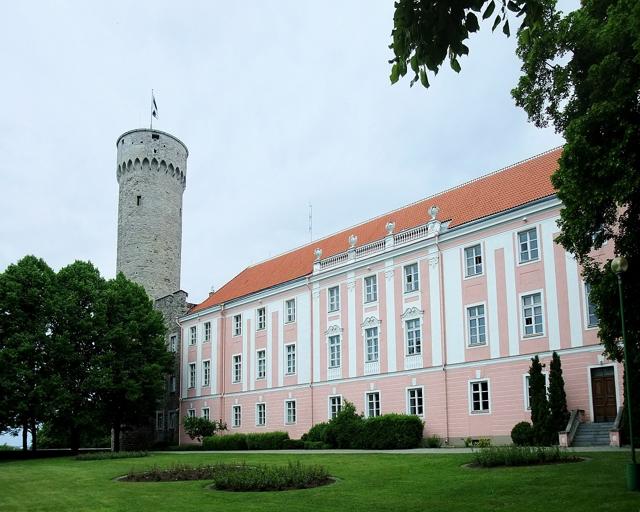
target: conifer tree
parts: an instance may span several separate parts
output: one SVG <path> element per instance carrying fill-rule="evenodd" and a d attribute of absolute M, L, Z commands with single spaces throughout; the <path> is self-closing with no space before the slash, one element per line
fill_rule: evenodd
<path fill-rule="evenodd" d="M 560 431 L 565 429 L 569 417 L 569 413 L 567 407 L 567 402 L 564 384 L 563 374 L 559 355 L 554 350 L 550 364 L 549 383 L 549 410 L 550 414 L 549 421 L 549 437 L 554 436 Z"/>
<path fill-rule="evenodd" d="M 535 443 L 539 445 L 545 445 L 549 444 L 549 404 L 547 398 L 547 393 L 545 383 L 545 377 L 542 372 L 543 366 L 540 362 L 538 355 L 531 359 L 532 363 L 529 372 L 529 389 L 530 395 L 531 417 L 533 427 Z"/>

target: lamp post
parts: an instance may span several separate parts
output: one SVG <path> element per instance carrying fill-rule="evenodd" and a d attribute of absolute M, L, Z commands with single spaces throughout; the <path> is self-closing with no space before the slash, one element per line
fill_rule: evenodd
<path fill-rule="evenodd" d="M 611 263 L 611 269 L 616 274 L 618 285 L 623 345 L 624 361 L 624 365 L 626 384 L 626 398 L 630 445 L 631 449 L 631 463 L 627 465 L 627 485 L 628 489 L 633 491 L 638 489 L 638 467 L 636 461 L 635 449 L 633 433 L 633 420 L 631 394 L 631 376 L 629 369 L 626 334 L 624 316 L 624 309 L 622 287 L 622 275 L 628 268 L 628 262 L 624 256 L 618 256 L 613 259 Z"/>

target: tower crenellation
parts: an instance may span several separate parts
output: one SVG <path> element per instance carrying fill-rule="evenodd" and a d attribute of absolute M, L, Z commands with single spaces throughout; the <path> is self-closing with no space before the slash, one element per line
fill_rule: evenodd
<path fill-rule="evenodd" d="M 149 129 L 139 129 L 126 132 L 117 139 L 117 163 L 116 170 L 119 187 L 117 270 L 129 278 L 143 285 L 150 297 L 156 300 L 180 289 L 182 218 L 182 198 L 186 185 L 188 149 L 179 139 L 165 132 Z"/>

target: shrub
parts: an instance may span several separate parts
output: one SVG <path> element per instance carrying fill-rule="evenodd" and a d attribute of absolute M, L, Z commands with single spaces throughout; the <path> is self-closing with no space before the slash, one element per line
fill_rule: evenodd
<path fill-rule="evenodd" d="M 19 448 L 12 446 L 8 445 L 5 443 L 0 445 L 0 451 L 15 451 L 19 449 Z"/>
<path fill-rule="evenodd" d="M 184 432 L 193 440 L 194 439 L 201 441 L 203 438 L 213 436 L 217 430 L 226 430 L 226 425 L 222 422 L 211 421 L 203 417 L 192 416 L 188 416 L 183 419 Z"/>
<path fill-rule="evenodd" d="M 110 452 L 105 451 L 101 452 L 97 452 L 80 454 L 75 457 L 76 460 L 81 460 L 85 461 L 94 460 L 106 460 L 115 459 L 134 458 L 145 457 L 149 455 L 147 451 L 130 451 Z"/>
<path fill-rule="evenodd" d="M 237 434 L 231 434 L 219 436 L 206 437 L 203 441 L 203 449 L 207 450 L 226 451 L 248 450 L 247 441 L 247 436 L 244 434 Z"/>
<path fill-rule="evenodd" d="M 329 427 L 329 422 L 321 422 L 313 425 L 307 433 L 303 435 L 301 439 L 306 442 L 314 442 L 327 443 L 327 431 Z"/>
<path fill-rule="evenodd" d="M 278 431 L 270 432 L 246 434 L 246 439 L 247 449 L 252 450 L 277 450 L 285 448 L 285 443 L 290 440 L 287 432 Z"/>
<path fill-rule="evenodd" d="M 491 446 L 491 439 L 489 438 L 479 438 L 475 446 L 479 447 L 480 448 L 487 448 Z"/>
<path fill-rule="evenodd" d="M 439 448 L 442 446 L 443 442 L 441 438 L 437 435 L 433 435 L 424 439 L 424 445 L 428 448 Z"/>
<path fill-rule="evenodd" d="M 130 472 L 123 480 L 139 482 L 170 481 L 213 480 L 213 486 L 219 490 L 242 491 L 269 491 L 308 488 L 326 484 L 330 482 L 330 477 L 326 469 L 321 466 L 307 466 L 297 463 L 290 463 L 286 466 L 268 466 L 264 465 L 254 466 L 231 464 L 223 464 L 192 466 L 181 464 L 174 465 L 168 468 L 162 468 L 154 467 L 144 471 Z"/>
<path fill-rule="evenodd" d="M 364 421 L 362 416 L 357 414 L 355 407 L 351 402 L 345 400 L 343 407 L 333 419 L 329 423 L 326 433 L 326 442 L 336 448 L 358 448 L 362 447 L 363 435 L 363 425 Z"/>
<path fill-rule="evenodd" d="M 305 442 L 300 439 L 286 439 L 283 443 L 282 449 L 304 449 L 305 447 Z"/>
<path fill-rule="evenodd" d="M 304 449 L 309 450 L 314 450 L 329 449 L 332 447 L 331 446 L 321 441 L 303 441 L 302 440 Z"/>
<path fill-rule="evenodd" d="M 402 449 L 415 448 L 420 446 L 422 441 L 424 425 L 423 421 L 418 417 L 413 415 L 395 414 L 387 414 L 366 419 L 363 426 L 361 447 L 369 449 Z"/>
<path fill-rule="evenodd" d="M 557 447 L 550 448 L 546 447 L 505 446 L 507 447 L 493 447 L 483 448 L 474 452 L 473 464 L 482 467 L 511 466 L 521 466 L 553 463 L 576 462 L 582 459 L 565 450 L 561 450 Z"/>
<path fill-rule="evenodd" d="M 463 439 L 464 445 L 467 448 L 472 447 L 473 443 L 473 441 L 471 437 L 468 437 Z"/>
<path fill-rule="evenodd" d="M 511 432 L 511 438 L 513 442 L 516 446 L 532 446 L 534 438 L 533 426 L 528 422 L 524 421 L 516 424 L 513 428 Z"/>

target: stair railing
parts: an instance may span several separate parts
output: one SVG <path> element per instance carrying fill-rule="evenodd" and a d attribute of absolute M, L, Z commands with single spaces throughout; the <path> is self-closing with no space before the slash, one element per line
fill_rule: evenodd
<path fill-rule="evenodd" d="M 558 433 L 559 439 L 559 446 L 564 448 L 571 446 L 577 430 L 580 423 L 584 422 L 584 410 L 580 409 L 576 409 L 571 411 L 570 417 L 567 424 L 565 430 Z"/>
<path fill-rule="evenodd" d="M 613 427 L 609 431 L 609 442 L 610 446 L 615 447 L 621 447 L 621 438 L 620 434 L 622 419 L 623 411 L 623 407 L 619 407 L 615 421 Z"/>

